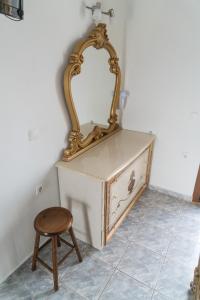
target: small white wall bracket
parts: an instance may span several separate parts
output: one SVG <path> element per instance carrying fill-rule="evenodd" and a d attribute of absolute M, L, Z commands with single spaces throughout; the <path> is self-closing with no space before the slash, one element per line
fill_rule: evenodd
<path fill-rule="evenodd" d="M 114 9 L 112 8 L 107 11 L 102 11 L 102 6 L 101 2 L 97 2 L 96 4 L 90 7 L 91 6 L 86 6 L 86 8 L 92 11 L 92 15 L 93 19 L 95 22 L 96 23 L 100 22 L 102 18 L 102 14 L 109 16 L 111 18 L 113 18 L 115 14 L 114 13 Z"/>
<path fill-rule="evenodd" d="M 125 107 L 127 103 L 127 97 L 129 96 L 129 92 L 125 90 L 121 90 L 120 95 L 119 107 L 121 110 L 125 109 Z"/>

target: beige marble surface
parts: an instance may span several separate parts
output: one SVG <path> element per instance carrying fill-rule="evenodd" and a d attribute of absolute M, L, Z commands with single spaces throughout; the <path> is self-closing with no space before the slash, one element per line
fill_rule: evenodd
<path fill-rule="evenodd" d="M 87 137 L 89 133 L 93 130 L 95 126 L 98 126 L 102 128 L 108 128 L 108 124 L 106 125 L 96 123 L 92 122 L 88 123 L 86 123 L 81 125 L 80 127 L 80 131 L 83 136 L 86 137 Z"/>
<path fill-rule="evenodd" d="M 123 129 L 109 138 L 69 162 L 60 161 L 55 165 L 58 167 L 66 168 L 95 177 L 99 178 L 103 180 L 108 180 L 115 174 L 122 169 L 132 161 L 150 145 L 154 140 L 155 136 L 151 134 L 144 133 Z"/>

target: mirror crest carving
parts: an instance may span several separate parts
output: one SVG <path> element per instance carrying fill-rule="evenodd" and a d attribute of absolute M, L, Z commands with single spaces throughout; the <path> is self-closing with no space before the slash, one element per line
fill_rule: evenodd
<path fill-rule="evenodd" d="M 64 91 L 66 102 L 70 117 L 71 121 L 71 130 L 69 134 L 68 140 L 69 144 L 67 149 L 64 150 L 63 159 L 64 161 L 68 161 L 72 159 L 83 152 L 94 146 L 120 129 L 117 121 L 118 119 L 116 111 L 119 103 L 120 91 L 121 74 L 120 69 L 118 62 L 118 58 L 115 50 L 109 40 L 105 24 L 98 24 L 90 33 L 87 38 L 79 41 L 74 48 L 73 52 L 70 56 L 68 64 L 65 71 L 64 78 Z M 108 121 L 108 127 L 102 127 L 99 125 L 94 126 L 90 133 L 84 138 L 81 132 L 81 127 L 72 95 L 71 81 L 73 77 L 79 75 L 81 72 L 81 67 L 84 62 L 83 51 L 90 47 L 93 47 L 97 49 L 104 49 L 108 52 L 109 56 L 109 60 L 108 60 L 110 72 L 115 75 L 115 83 L 113 97 L 111 105 L 110 110 Z"/>

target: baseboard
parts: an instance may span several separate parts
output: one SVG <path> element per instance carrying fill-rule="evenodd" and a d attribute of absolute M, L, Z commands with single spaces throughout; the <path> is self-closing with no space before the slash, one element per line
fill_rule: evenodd
<path fill-rule="evenodd" d="M 0 281 L 0 285 L 1 284 L 6 281 L 9 276 L 10 276 L 20 267 L 31 257 L 33 253 L 32 252 L 27 256 L 26 257 L 22 262 L 21 262 L 16 266 L 18 267 L 16 267 L 7 275 Z"/>
<path fill-rule="evenodd" d="M 30 255 L 27 255 L 25 259 L 21 260 L 23 261 L 21 262 L 16 266 L 18 267 L 15 267 L 12 271 L 8 273 L 9 274 L 5 276 L 0 282 L 0 284 L 1 284 L 7 280 L 9 276 L 11 276 L 16 270 L 17 272 L 17 269 L 21 267 L 27 260 L 31 258 L 33 254 L 33 250 L 28 254 Z M 40 247 L 41 246 L 45 243 L 45 240 L 41 239 Z"/>
<path fill-rule="evenodd" d="M 155 191 L 157 191 L 162 193 L 176 198 L 181 199 L 185 201 L 191 202 L 192 200 L 192 196 L 190 196 L 179 193 L 165 189 L 157 186 L 151 185 L 149 185 L 149 189 Z"/>

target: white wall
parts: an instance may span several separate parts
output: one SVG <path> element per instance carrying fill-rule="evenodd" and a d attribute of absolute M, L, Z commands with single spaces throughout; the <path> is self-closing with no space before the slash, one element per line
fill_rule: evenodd
<path fill-rule="evenodd" d="M 37 212 L 46 207 L 58 204 L 58 189 L 56 171 L 53 165 L 60 157 L 62 150 L 66 145 L 66 138 L 69 127 L 69 120 L 64 101 L 62 88 L 63 72 L 71 49 L 75 41 L 84 35 L 91 23 L 90 12 L 84 10 L 82 0 L 59 0 L 59 7 L 54 0 L 25 1 L 25 21 L 16 23 L 11 21 L 0 15 L 1 36 L 0 41 L 0 151 L 1 158 L 0 183 L 0 282 L 10 274 L 32 252 L 34 233 L 32 223 Z M 130 92 L 129 101 L 124 114 L 124 127 L 144 131 L 153 131 L 157 136 L 151 180 L 151 184 L 187 195 L 191 195 L 199 162 L 200 144 L 199 122 L 200 114 L 200 83 L 200 42 L 199 35 L 200 21 L 199 17 L 200 5 L 199 0 L 125 0 L 107 0 L 103 3 L 105 8 L 115 7 L 116 17 L 109 27 L 109 35 L 120 57 L 122 66 L 124 62 L 124 45 L 126 40 L 125 27 L 125 17 L 126 9 L 128 15 L 126 61 L 126 79 L 125 86 Z M 35 128 L 39 130 L 39 138 L 31 143 L 28 139 L 28 131 Z M 41 182 L 44 186 L 44 192 L 37 198 L 34 193 L 36 187 Z M 87 0 L 88 5 L 96 1 Z M 184 159 L 184 152 L 188 153 Z"/>
<path fill-rule="evenodd" d="M 84 9 L 83 0 L 59 0 L 59 4 L 54 0 L 32 1 L 25 1 L 25 20 L 21 22 L 13 22 L 0 14 L 0 105 L 0 154 L 1 158 L 0 179 L 0 282 L 8 276 L 33 251 L 33 219 L 40 210 L 49 206 L 58 204 L 58 188 L 56 172 L 54 164 L 61 156 L 62 149 L 66 146 L 66 138 L 69 128 L 69 120 L 63 96 L 62 82 L 64 69 L 67 62 L 69 53 L 75 41 L 84 35 L 91 24 L 90 12 Z M 116 16 L 114 21 L 109 27 L 109 34 L 120 56 L 123 54 L 122 33 L 124 29 L 124 8 L 120 0 L 108 0 L 103 7 L 108 8 L 112 6 L 116 9 Z M 28 131 L 36 128 L 40 132 L 37 140 L 29 142 L 28 137 Z M 34 196 L 35 188 L 40 182 L 44 185 L 44 190 L 40 197 Z M 95 1 L 87 1 L 88 5 Z"/>
<path fill-rule="evenodd" d="M 200 40 L 199 36 L 200 20 L 200 2 L 196 0 L 128 0 L 127 48 L 126 75 L 126 89 L 130 91 L 130 95 L 124 115 L 124 127 L 141 131 L 153 131 L 157 137 L 155 148 L 151 181 L 152 185 L 186 195 L 191 197 L 193 190 L 200 158 Z"/>

